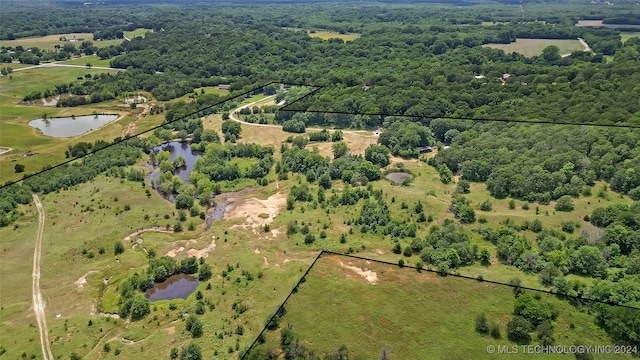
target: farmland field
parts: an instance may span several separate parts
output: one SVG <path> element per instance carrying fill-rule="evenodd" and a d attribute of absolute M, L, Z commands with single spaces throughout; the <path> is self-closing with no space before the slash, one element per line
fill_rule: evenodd
<path fill-rule="evenodd" d="M 558 47 L 561 55 L 569 54 L 574 51 L 583 50 L 583 47 L 578 40 L 566 40 L 544 39 L 528 39 L 518 38 L 515 42 L 508 44 L 487 44 L 482 46 L 501 49 L 508 53 L 514 52 L 519 53 L 528 57 L 541 55 L 544 48 L 551 45 L 554 45 Z"/>

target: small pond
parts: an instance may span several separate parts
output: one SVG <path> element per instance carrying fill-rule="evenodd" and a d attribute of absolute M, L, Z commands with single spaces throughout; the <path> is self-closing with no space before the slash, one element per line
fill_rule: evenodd
<path fill-rule="evenodd" d="M 178 142 L 169 142 L 153 148 L 151 151 L 157 154 L 161 151 L 168 151 L 170 154 L 170 161 L 172 162 L 181 155 L 185 158 L 187 166 L 174 170 L 174 174 L 179 176 L 184 183 L 189 183 L 188 177 L 192 170 L 197 159 L 202 157 L 202 154 L 198 152 L 191 152 L 190 143 L 186 142 L 182 143 Z M 158 179 L 160 175 L 159 171 L 155 171 L 149 175 L 149 181 L 152 179 Z"/>
<path fill-rule="evenodd" d="M 410 174 L 402 172 L 396 172 L 392 173 L 389 173 L 386 177 L 387 179 L 392 181 L 398 184 L 400 184 L 406 179 L 412 179 L 413 176 Z"/>
<path fill-rule="evenodd" d="M 60 138 L 74 137 L 99 128 L 117 119 L 119 115 L 85 115 L 85 116 L 50 118 L 44 119 L 42 118 L 30 121 L 28 125 L 37 129 L 45 135 L 48 136 Z"/>
<path fill-rule="evenodd" d="M 185 299 L 198 288 L 199 282 L 195 277 L 185 274 L 176 274 L 178 275 L 173 275 L 161 283 L 157 283 L 150 289 L 145 292 L 145 297 L 151 301 L 168 300 L 182 298 L 180 299 Z"/>

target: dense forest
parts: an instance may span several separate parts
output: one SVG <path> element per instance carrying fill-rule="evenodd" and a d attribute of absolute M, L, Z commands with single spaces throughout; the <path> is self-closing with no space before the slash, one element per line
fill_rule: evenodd
<path fill-rule="evenodd" d="M 360 6 L 283 5 L 276 10 L 268 6 L 209 7 L 202 4 L 121 8 L 108 6 L 82 7 L 71 1 L 38 18 L 27 12 L 14 12 L 2 3 L 0 39 L 73 32 L 93 32 L 91 41 L 50 51 L 3 47 L 0 61 L 33 64 L 83 54 L 109 59 L 112 67 L 128 69 L 115 75 L 101 74 L 58 85 L 44 92 L 25 94 L 23 101 L 67 93 L 77 95 L 57 104 L 66 108 L 115 99 L 133 91 L 148 91 L 158 103 L 151 113 L 164 113 L 165 123 L 144 140 L 133 138 L 115 145 L 105 140 L 68 146 L 67 158 L 85 157 L 0 189 L 0 226 L 8 226 L 20 216 L 19 205 L 31 202 L 31 192 L 50 193 L 92 180 L 101 173 L 145 182 L 142 171 L 123 169 L 136 163 L 145 151 L 162 174 L 150 186 L 164 194 L 175 194 L 175 208 L 197 214 L 224 185 L 247 184 L 268 185 L 270 173 L 281 181 L 293 174 L 300 179 L 287 195 L 286 210 L 308 207 L 357 207 L 358 212 L 343 223 L 353 231 L 389 239 L 389 251 L 409 257 L 414 256 L 444 274 L 477 263 L 490 266 L 490 255 L 472 243 L 475 236 L 495 246 L 498 261 L 538 277 L 541 284 L 597 316 L 600 325 L 620 344 L 640 344 L 638 311 L 628 308 L 612 308 L 599 303 L 588 304 L 580 298 L 640 307 L 640 85 L 640 37 L 623 40 L 618 30 L 575 27 L 576 20 L 593 18 L 602 10 L 600 18 L 611 24 L 636 24 L 639 16 L 586 5 L 551 9 L 532 3 L 526 14 L 516 5 L 477 14 L 483 8 L 446 6 L 397 8 L 374 3 Z M 431 220 L 421 202 L 402 204 L 402 212 L 391 212 L 391 199 L 370 184 L 381 179 L 393 156 L 405 159 L 420 158 L 438 170 L 442 183 L 452 183 L 454 174 L 460 177 L 448 209 L 454 217 L 420 232 Z M 601 230 L 602 236 L 577 231 L 577 221 L 564 222 L 559 229 L 545 227 L 540 220 L 520 222 L 508 218 L 496 226 L 486 226 L 474 212 L 478 206 L 466 198 L 471 182 L 483 182 L 494 199 L 519 199 L 526 207 L 555 202 L 556 212 L 573 211 L 576 197 L 628 195 L 635 203 L 598 208 L 583 219 Z M 242 98 L 220 104 L 222 96 L 194 92 L 196 88 L 229 83 L 232 96 L 272 81 L 318 86 L 320 90 L 288 107 L 309 89 L 292 88 L 287 94 L 274 85 L 255 91 L 287 102 L 286 112 L 272 105 L 273 121 L 293 135 L 279 148 L 242 143 L 242 125 L 227 118 Z M 134 315 L 132 308 L 150 284 L 177 272 L 196 273 L 199 267 L 194 258 L 179 264 L 168 258 L 151 259 L 148 271 L 122 282 L 120 315 L 144 318 L 148 309 Z M 571 39 L 583 38 L 594 52 L 575 51 L 564 55 L 557 46 L 547 46 L 540 55 L 529 57 L 483 46 L 492 43 L 511 44 L 516 38 Z M 170 161 L 168 152 L 150 152 L 153 146 L 178 138 L 202 154 L 186 183 L 173 173 L 185 159 Z M 368 146 L 364 156 L 351 154 L 339 129 L 372 129 L 383 127 L 377 145 Z M 528 294 L 517 294 L 513 320 L 533 328 L 552 321 L 552 310 L 544 309 L 544 318 L 533 318 L 526 309 L 547 306 Z M 100 40 L 123 38 L 123 32 L 139 28 L 154 29 L 145 36 L 123 41 L 119 46 L 100 47 Z M 318 39 L 300 28 L 360 34 L 356 40 Z M 204 129 L 201 116 L 223 112 L 222 133 Z M 316 237 L 294 220 L 287 225 L 287 236 L 303 232 L 305 244 L 315 243 Z M 307 148 L 309 141 L 332 141 L 333 158 Z M 433 147 L 438 153 L 428 160 L 421 156 L 419 147 Z M 312 125 L 332 129 L 306 133 Z M 589 284 L 568 275 L 595 278 Z M 345 186 L 338 192 L 332 185 L 339 181 Z M 491 210 L 490 199 L 478 208 Z M 193 101 L 175 100 L 188 93 Z M 159 267 L 171 270 L 160 275 Z"/>

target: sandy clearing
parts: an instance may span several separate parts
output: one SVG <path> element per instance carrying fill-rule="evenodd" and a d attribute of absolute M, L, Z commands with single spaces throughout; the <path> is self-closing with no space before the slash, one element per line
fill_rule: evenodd
<path fill-rule="evenodd" d="M 228 198 L 229 204 L 223 218 L 226 219 L 245 218 L 246 220 L 244 224 L 234 227 L 251 228 L 257 234 L 265 224 L 271 224 L 274 218 L 279 214 L 281 209 L 286 203 L 286 193 L 277 193 L 264 200 L 254 197 L 246 199 L 238 198 Z"/>
<path fill-rule="evenodd" d="M 203 248 L 199 249 L 191 248 L 185 251 L 185 247 L 183 246 L 177 247 L 168 251 L 165 255 L 171 257 L 175 257 L 179 254 L 185 252 L 188 257 L 194 256 L 198 258 L 202 257 L 207 258 L 210 252 L 211 252 L 216 248 L 215 236 L 211 234 L 211 243 Z M 187 241 L 187 245 L 198 242 L 194 239 L 192 239 Z"/>
<path fill-rule="evenodd" d="M 265 266 L 268 266 L 269 264 L 267 259 L 264 255 L 263 258 L 263 262 Z"/>
<path fill-rule="evenodd" d="M 38 326 L 42 352 L 44 360 L 53 360 L 55 359 L 51 351 L 48 335 L 48 331 L 45 313 L 45 305 L 40 288 L 40 274 L 41 254 L 42 240 L 44 228 L 44 224 L 46 219 L 45 213 L 42 204 L 38 198 L 37 194 L 33 193 L 33 199 L 37 208 L 39 221 L 35 247 L 34 252 L 32 276 L 32 287 L 33 307 Z"/>
<path fill-rule="evenodd" d="M 87 283 L 86 278 L 86 277 L 92 273 L 96 273 L 99 271 L 95 270 L 90 270 L 92 271 L 89 271 L 83 275 L 74 282 L 74 284 L 78 286 L 79 289 L 82 289 L 85 284 Z"/>
<path fill-rule="evenodd" d="M 364 278 L 369 284 L 374 285 L 376 284 L 378 280 L 377 273 L 371 270 L 364 270 L 361 268 L 355 266 L 349 265 L 344 265 L 340 260 L 340 265 L 345 268 L 349 269 L 353 271 Z"/>
<path fill-rule="evenodd" d="M 260 254 L 259 248 L 256 248 L 254 251 L 255 254 Z"/>
<path fill-rule="evenodd" d="M 145 232 L 156 232 L 173 233 L 173 230 L 167 230 L 165 226 L 156 226 L 152 227 L 146 228 L 139 230 L 137 230 L 132 233 L 131 233 L 124 238 L 125 241 L 130 241 L 132 237 Z"/>
<path fill-rule="evenodd" d="M 176 327 L 174 326 L 170 326 L 172 327 L 165 328 L 165 331 L 170 335 L 172 335 L 176 333 Z"/>

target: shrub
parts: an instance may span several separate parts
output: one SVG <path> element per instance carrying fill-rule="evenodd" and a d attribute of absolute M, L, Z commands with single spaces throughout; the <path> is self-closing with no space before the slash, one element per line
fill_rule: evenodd
<path fill-rule="evenodd" d="M 501 336 L 500 332 L 500 328 L 498 324 L 494 322 L 490 325 L 490 335 L 495 339 L 499 339 Z"/>
<path fill-rule="evenodd" d="M 489 332 L 489 324 L 485 314 L 484 313 L 477 315 L 475 322 L 475 328 L 477 332 L 482 333 L 484 334 Z"/>
<path fill-rule="evenodd" d="M 403 255 L 407 257 L 411 257 L 413 253 L 411 248 L 412 247 L 408 246 L 404 248 Z"/>
<path fill-rule="evenodd" d="M 565 195 L 561 197 L 560 197 L 556 203 L 555 208 L 556 212 L 557 211 L 569 212 L 574 210 L 574 204 L 573 200 L 571 196 Z"/>
<path fill-rule="evenodd" d="M 531 324 L 524 318 L 520 316 L 514 316 L 507 325 L 507 334 L 509 339 L 517 343 L 528 343 L 532 340 L 528 332 L 531 332 Z"/>
<path fill-rule="evenodd" d="M 116 256 L 124 252 L 125 249 L 123 243 L 120 241 L 116 241 L 114 245 L 114 255 Z"/>
<path fill-rule="evenodd" d="M 484 202 L 480 204 L 479 209 L 482 211 L 491 211 L 492 209 L 492 204 L 490 200 L 485 200 Z"/>

